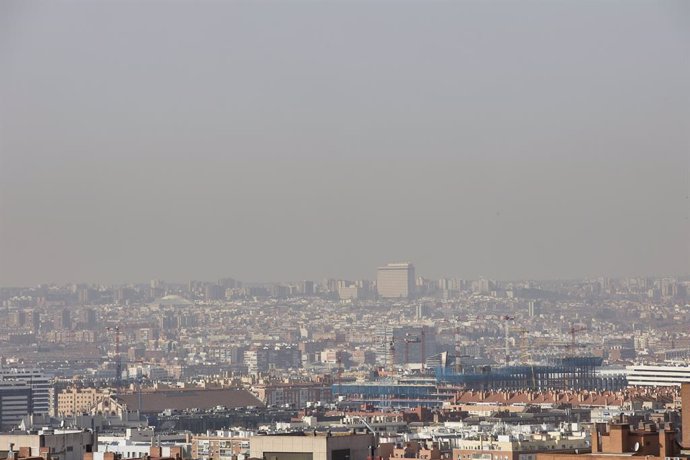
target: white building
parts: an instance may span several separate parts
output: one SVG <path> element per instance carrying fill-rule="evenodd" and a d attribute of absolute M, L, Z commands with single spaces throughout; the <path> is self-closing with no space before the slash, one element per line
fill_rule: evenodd
<path fill-rule="evenodd" d="M 681 383 L 690 383 L 690 366 L 664 366 L 642 365 L 635 365 L 631 366 L 626 366 L 626 377 L 629 386 L 680 386 Z"/>
<path fill-rule="evenodd" d="M 145 458 L 149 456 L 159 456 L 152 453 L 152 447 L 160 449 L 160 456 L 174 458 L 178 452 L 182 458 L 191 458 L 191 436 L 188 432 L 166 433 L 156 433 L 153 427 L 145 428 L 127 428 L 124 434 L 99 434 L 98 439 L 98 449 L 93 454 L 93 460 L 106 460 L 106 453 L 117 453 L 124 459 Z"/>
<path fill-rule="evenodd" d="M 377 290 L 380 297 L 387 298 L 409 298 L 414 295 L 415 281 L 415 271 L 414 266 L 410 263 L 392 263 L 378 268 L 377 273 Z"/>

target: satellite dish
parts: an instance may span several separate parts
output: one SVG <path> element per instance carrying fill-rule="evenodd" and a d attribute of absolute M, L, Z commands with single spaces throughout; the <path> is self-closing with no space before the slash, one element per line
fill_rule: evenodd
<path fill-rule="evenodd" d="M 638 442 L 637 441 L 634 445 L 634 452 L 638 452 L 640 448 L 640 443 Z"/>

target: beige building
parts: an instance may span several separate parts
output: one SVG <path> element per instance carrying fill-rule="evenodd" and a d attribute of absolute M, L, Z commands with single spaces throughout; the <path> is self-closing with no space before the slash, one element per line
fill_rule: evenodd
<path fill-rule="evenodd" d="M 97 437 L 93 432 L 84 430 L 60 430 L 44 429 L 35 434 L 24 432 L 13 432 L 0 434 L 0 451 L 13 451 L 18 453 L 20 457 L 41 457 L 53 460 L 83 460 L 86 453 L 96 451 Z"/>
<path fill-rule="evenodd" d="M 237 459 L 238 455 L 243 454 L 248 455 L 250 447 L 250 437 L 236 436 L 223 433 L 216 433 L 209 435 L 196 435 L 192 437 L 192 458 L 202 460 L 230 460 Z"/>
<path fill-rule="evenodd" d="M 415 281 L 415 267 L 410 263 L 392 263 L 378 268 L 377 273 L 377 291 L 379 296 L 385 298 L 409 298 L 414 295 Z"/>
<path fill-rule="evenodd" d="M 520 440 L 510 435 L 500 435 L 495 439 L 464 439 L 458 440 L 458 447 L 453 450 L 453 460 L 535 460 L 537 452 L 550 452 L 573 453 L 580 451 L 584 452 L 590 449 L 590 440 L 589 433 L 582 433 L 578 435 L 567 436 L 559 433 L 534 435 L 524 440 Z"/>
<path fill-rule="evenodd" d="M 92 388 L 80 389 L 73 388 L 66 389 L 57 394 L 57 406 L 56 415 L 70 416 L 88 412 L 96 405 L 110 396 L 110 390 L 99 390 Z"/>
<path fill-rule="evenodd" d="M 337 433 L 330 436 L 323 433 L 313 434 L 259 435 L 251 438 L 251 457 L 267 460 L 366 460 L 371 454 L 371 449 L 375 444 L 374 436 L 370 434 L 343 434 Z"/>

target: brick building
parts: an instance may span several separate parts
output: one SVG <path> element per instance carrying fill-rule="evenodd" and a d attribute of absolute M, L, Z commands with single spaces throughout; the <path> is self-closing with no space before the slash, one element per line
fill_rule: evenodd
<path fill-rule="evenodd" d="M 677 439 L 675 426 L 671 423 L 642 422 L 636 426 L 632 426 L 628 421 L 623 418 L 611 423 L 596 423 L 592 425 L 591 434 L 591 453 L 575 456 L 571 454 L 551 453 L 541 453 L 537 454 L 536 460 L 628 460 L 632 457 L 643 457 L 647 460 L 665 460 L 671 458 L 690 458 L 690 384 L 684 382 L 681 386 L 682 410 L 682 439 Z"/>

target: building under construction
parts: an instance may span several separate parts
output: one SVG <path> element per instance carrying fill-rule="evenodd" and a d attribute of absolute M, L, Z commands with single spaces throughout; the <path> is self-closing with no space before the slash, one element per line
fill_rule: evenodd
<path fill-rule="evenodd" d="M 429 378 L 414 378 L 383 379 L 378 381 L 366 382 L 351 382 L 333 385 L 333 394 L 342 397 L 347 401 L 359 404 L 371 404 L 377 407 L 387 407 L 406 408 L 423 407 L 432 408 L 441 407 L 443 403 L 451 398 L 454 392 L 450 391 L 445 392 L 439 391 L 439 386 L 433 377 Z"/>
<path fill-rule="evenodd" d="M 447 366 L 436 366 L 436 378 L 438 382 L 475 390 L 523 390 L 527 389 L 538 390 L 566 390 L 570 389 L 579 390 L 616 390 L 626 386 L 625 377 L 603 377 L 598 375 L 597 369 L 603 362 L 602 358 L 591 356 L 558 358 L 554 363 L 542 364 L 529 364 L 497 367 L 485 366 L 471 369 L 467 371 L 457 371 Z"/>
<path fill-rule="evenodd" d="M 560 358 L 551 363 L 494 367 L 488 366 L 466 367 L 463 371 L 454 366 L 445 365 L 452 359 L 442 359 L 435 362 L 435 376 L 403 377 L 360 383 L 350 382 L 333 385 L 333 394 L 351 402 L 371 404 L 378 406 L 407 407 L 439 407 L 459 387 L 469 390 L 489 391 L 494 390 L 518 391 L 523 390 L 618 390 L 626 386 L 625 376 L 602 376 L 596 372 L 603 362 L 602 358 L 589 356 Z M 427 361 L 428 369 L 432 368 L 432 361 Z"/>

